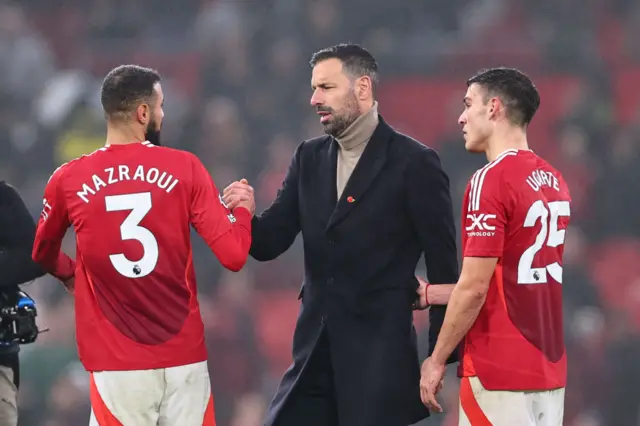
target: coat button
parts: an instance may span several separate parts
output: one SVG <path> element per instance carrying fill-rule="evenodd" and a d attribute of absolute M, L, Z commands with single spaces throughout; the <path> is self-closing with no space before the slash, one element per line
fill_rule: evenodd
<path fill-rule="evenodd" d="M 322 325 L 325 324 L 326 320 L 326 318 L 327 317 L 323 316 L 321 318 L 321 323 Z"/>

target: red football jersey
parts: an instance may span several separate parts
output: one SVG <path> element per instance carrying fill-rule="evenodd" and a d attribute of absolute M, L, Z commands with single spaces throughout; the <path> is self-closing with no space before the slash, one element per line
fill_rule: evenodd
<path fill-rule="evenodd" d="M 476 172 L 468 184 L 463 205 L 462 241 L 464 257 L 497 257 L 498 261 L 485 302 L 477 319 L 465 337 L 459 372 L 461 376 L 477 376 L 487 390 L 544 390 L 564 387 L 566 383 L 566 359 L 563 330 L 562 293 L 562 260 L 565 232 L 570 216 L 570 194 L 562 175 L 545 161 L 532 152 L 512 149 L 504 152 L 495 160 Z"/>
<path fill-rule="evenodd" d="M 218 191 L 202 163 L 191 153 L 145 143 L 107 146 L 64 165 L 55 171 L 45 189 L 44 209 L 38 224 L 32 258 L 48 269 L 54 269 L 62 238 L 69 226 L 73 225 L 76 235 L 75 303 L 77 341 L 80 360 L 88 371 L 156 369 L 204 361 L 207 357 L 204 341 L 203 325 L 199 309 L 190 238 L 190 224 L 202 236 L 224 266 L 238 271 L 246 261 L 251 242 L 251 212 L 242 208 L 230 212 L 223 203 Z"/>

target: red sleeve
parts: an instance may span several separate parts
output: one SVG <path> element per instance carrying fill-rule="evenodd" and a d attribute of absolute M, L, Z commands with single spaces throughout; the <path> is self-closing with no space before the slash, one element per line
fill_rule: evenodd
<path fill-rule="evenodd" d="M 244 265 L 248 257 L 251 244 L 251 223 L 252 215 L 247 209 L 238 208 L 231 212 L 224 204 L 220 195 L 211 177 L 197 157 L 193 157 L 192 163 L 193 171 L 193 182 L 190 212 L 190 220 L 192 225 L 207 244 L 224 267 L 233 271 L 239 271 Z"/>
<path fill-rule="evenodd" d="M 74 276 L 75 262 L 60 250 L 63 237 L 70 225 L 65 200 L 59 185 L 63 169 L 59 168 L 52 176 L 46 186 L 43 201 L 43 208 L 37 226 L 32 255 L 33 260 L 49 273 L 62 281 L 66 280 Z"/>
<path fill-rule="evenodd" d="M 505 200 L 508 195 L 508 189 L 501 179 L 499 171 L 485 168 L 477 172 L 472 179 L 466 209 L 465 230 L 467 237 L 463 252 L 463 257 L 502 257 L 503 253 L 507 213 Z"/>

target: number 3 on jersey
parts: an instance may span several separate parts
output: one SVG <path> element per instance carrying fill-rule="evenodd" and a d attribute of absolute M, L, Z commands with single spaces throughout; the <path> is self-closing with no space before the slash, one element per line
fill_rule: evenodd
<path fill-rule="evenodd" d="M 158 243 L 152 232 L 140 225 L 140 223 L 152 207 L 151 192 L 139 193 L 108 196 L 105 197 L 106 207 L 107 212 L 129 210 L 131 211 L 119 228 L 122 240 L 135 240 L 141 243 L 143 250 L 143 255 L 141 259 L 137 261 L 131 261 L 126 258 L 124 254 L 113 254 L 109 256 L 111 262 L 115 269 L 122 275 L 129 278 L 140 278 L 149 275 L 154 269 L 157 263 L 159 255 Z"/>
<path fill-rule="evenodd" d="M 539 218 L 541 222 L 541 228 L 533 245 L 524 251 L 520 259 L 518 267 L 518 284 L 538 284 L 547 283 L 547 272 L 556 281 L 561 284 L 562 282 L 562 266 L 557 262 L 541 268 L 534 268 L 532 267 L 535 256 L 543 247 L 545 244 L 550 247 L 557 247 L 564 244 L 565 236 L 565 230 L 558 230 L 558 221 L 561 216 L 567 217 L 570 216 L 570 203 L 567 201 L 559 201 L 549 202 L 548 206 L 541 200 L 537 200 L 529 209 L 523 225 L 523 227 L 534 227 Z"/>

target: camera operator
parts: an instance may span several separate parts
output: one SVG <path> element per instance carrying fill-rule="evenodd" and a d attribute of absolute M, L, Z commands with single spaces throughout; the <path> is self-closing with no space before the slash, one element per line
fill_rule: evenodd
<path fill-rule="evenodd" d="M 36 226 L 34 221 L 19 194 L 11 185 L 0 180 L 0 426 L 17 426 L 18 420 L 17 397 L 19 382 L 19 344 L 24 343 L 31 343 L 37 338 L 38 330 L 35 324 L 35 303 L 19 288 L 19 284 L 31 281 L 46 274 L 31 258 Z M 74 268 L 74 262 L 64 254 L 57 260 L 67 268 Z M 72 286 L 73 279 L 65 284 L 68 288 Z"/>

